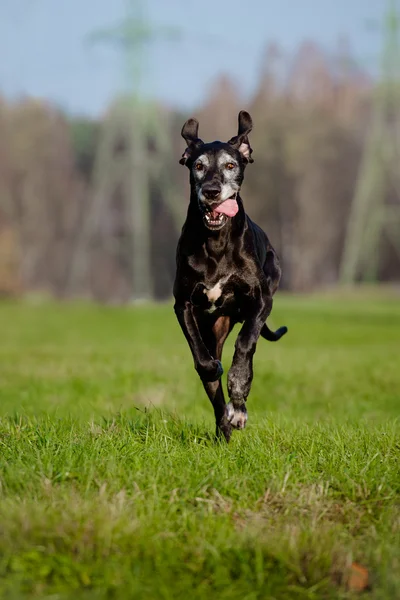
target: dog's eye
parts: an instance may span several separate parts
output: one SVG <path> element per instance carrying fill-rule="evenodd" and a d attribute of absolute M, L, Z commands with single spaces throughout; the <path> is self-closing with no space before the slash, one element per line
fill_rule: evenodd
<path fill-rule="evenodd" d="M 202 171 L 203 169 L 204 168 L 202 163 L 198 163 L 195 165 L 195 169 L 198 171 Z"/>
<path fill-rule="evenodd" d="M 230 170 L 234 169 L 235 167 L 236 166 L 232 163 L 227 163 L 226 166 L 227 169 Z"/>

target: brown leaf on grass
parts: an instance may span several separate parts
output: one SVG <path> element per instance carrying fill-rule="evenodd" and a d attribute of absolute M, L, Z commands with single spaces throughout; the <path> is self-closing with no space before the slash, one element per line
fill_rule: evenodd
<path fill-rule="evenodd" d="M 364 567 L 354 562 L 353 562 L 351 566 L 347 586 L 350 591 L 358 591 L 360 592 L 366 590 L 369 586 L 369 575 L 368 570 Z"/>

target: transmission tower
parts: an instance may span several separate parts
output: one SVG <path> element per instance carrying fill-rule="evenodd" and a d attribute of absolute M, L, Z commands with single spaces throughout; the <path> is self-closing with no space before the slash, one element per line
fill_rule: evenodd
<path fill-rule="evenodd" d="M 126 0 L 127 8 L 125 19 L 114 27 L 92 33 L 89 39 L 90 44 L 106 42 L 113 44 L 123 53 L 125 86 L 123 100 L 117 103 L 105 118 L 95 166 L 94 179 L 94 194 L 90 208 L 85 216 L 73 258 L 70 276 L 70 286 L 74 289 L 78 288 L 87 272 L 91 244 L 106 216 L 106 211 L 115 192 L 122 189 L 127 205 L 131 234 L 132 301 L 146 301 L 153 296 L 151 269 L 150 188 L 152 183 L 163 180 L 164 197 L 177 219 L 182 219 L 176 201 L 173 197 L 172 182 L 168 180 L 164 159 L 168 152 L 168 127 L 165 115 L 160 115 L 160 109 L 143 97 L 143 81 L 146 71 L 145 65 L 146 60 L 145 46 L 157 38 L 177 39 L 179 33 L 171 28 L 153 28 L 146 20 L 141 0 Z M 116 146 L 123 137 L 126 146 L 123 153 L 116 152 Z M 157 151 L 153 152 L 148 148 L 150 137 Z"/>
<path fill-rule="evenodd" d="M 394 247 L 400 259 L 400 82 L 400 20 L 397 0 L 389 0 L 384 25 L 384 44 L 381 63 L 381 76 L 375 92 L 372 120 L 369 132 L 353 199 L 343 253 L 340 276 L 342 283 L 353 283 L 357 280 L 376 281 L 378 273 L 381 241 L 384 233 Z"/>

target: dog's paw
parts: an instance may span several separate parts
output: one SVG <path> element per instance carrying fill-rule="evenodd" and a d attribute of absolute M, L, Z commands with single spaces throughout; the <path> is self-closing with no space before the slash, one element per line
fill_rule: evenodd
<path fill-rule="evenodd" d="M 243 429 L 246 425 L 247 420 L 248 416 L 245 404 L 240 405 L 239 407 L 235 407 L 230 401 L 226 406 L 226 416 L 227 420 L 231 425 L 233 427 L 237 429 Z"/>
<path fill-rule="evenodd" d="M 221 362 L 218 360 L 213 360 L 205 366 L 200 366 L 196 368 L 202 381 L 211 382 L 216 381 L 220 379 L 223 373 L 223 368 Z"/>

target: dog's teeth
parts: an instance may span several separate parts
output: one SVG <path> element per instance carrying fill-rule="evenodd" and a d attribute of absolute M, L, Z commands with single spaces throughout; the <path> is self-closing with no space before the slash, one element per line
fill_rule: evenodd
<path fill-rule="evenodd" d="M 208 226 L 211 228 L 217 228 L 222 224 L 224 223 L 225 217 L 224 219 L 224 214 L 221 213 L 215 216 L 210 212 L 205 212 L 204 215 L 206 221 Z"/>

